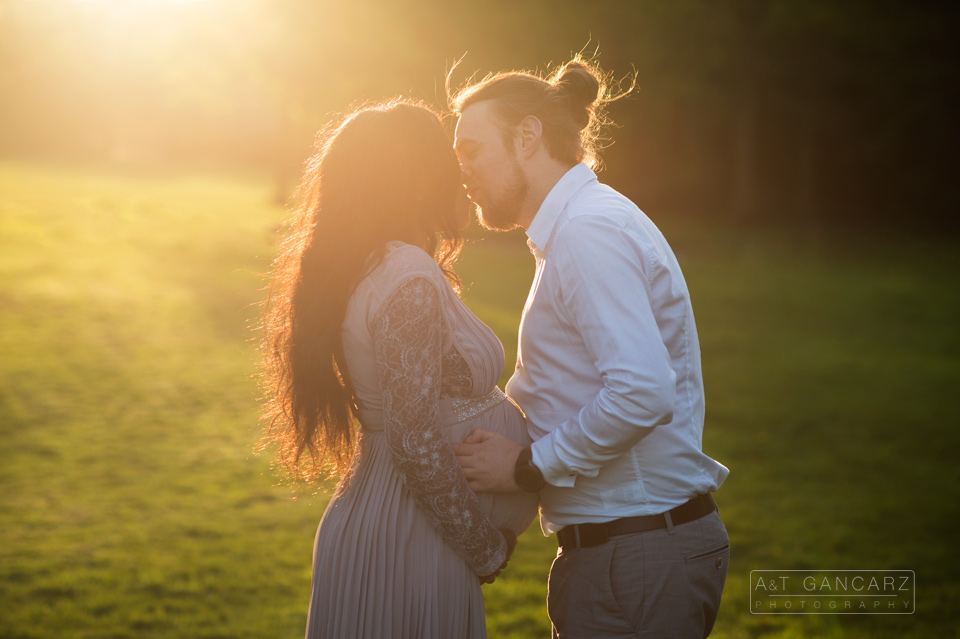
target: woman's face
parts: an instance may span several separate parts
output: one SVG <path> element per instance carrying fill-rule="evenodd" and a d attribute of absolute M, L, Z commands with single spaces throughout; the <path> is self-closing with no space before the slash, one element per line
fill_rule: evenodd
<path fill-rule="evenodd" d="M 468 227 L 472 217 L 471 212 L 473 205 L 467 195 L 466 187 L 461 183 L 457 188 L 454 209 L 454 223 L 457 230 L 462 230 Z"/>

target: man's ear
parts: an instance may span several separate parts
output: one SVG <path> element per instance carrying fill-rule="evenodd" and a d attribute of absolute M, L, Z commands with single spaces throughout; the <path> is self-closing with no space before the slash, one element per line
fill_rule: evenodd
<path fill-rule="evenodd" d="M 518 150 L 522 157 L 527 158 L 531 157 L 539 148 L 542 140 L 542 123 L 536 116 L 528 115 L 519 123 Z"/>

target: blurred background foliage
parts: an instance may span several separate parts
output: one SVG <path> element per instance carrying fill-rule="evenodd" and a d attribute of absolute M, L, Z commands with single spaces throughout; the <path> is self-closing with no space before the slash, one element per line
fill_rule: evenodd
<path fill-rule="evenodd" d="M 838 228 L 957 232 L 954 148 L 957 138 L 958 75 L 954 36 L 960 23 L 958 4 L 893 0 L 660 0 L 574 2 L 567 0 L 356 0 L 0 0 L 0 157 L 68 160 L 149 168 L 222 166 L 271 171 L 278 202 L 288 196 L 317 129 L 334 113 L 360 101 L 401 93 L 444 106 L 443 76 L 458 58 L 467 54 L 452 78 L 460 84 L 473 74 L 513 68 L 548 69 L 580 50 L 599 51 L 599 63 L 619 79 L 636 71 L 637 92 L 613 106 L 615 144 L 606 152 L 606 180 L 647 208 L 748 225 L 796 224 L 817 234 Z"/>

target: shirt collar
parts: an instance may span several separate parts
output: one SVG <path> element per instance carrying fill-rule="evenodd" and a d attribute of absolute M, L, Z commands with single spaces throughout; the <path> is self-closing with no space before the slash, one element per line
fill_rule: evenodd
<path fill-rule="evenodd" d="M 546 251 L 549 242 L 561 213 L 565 210 L 569 201 L 578 190 L 589 182 L 597 180 L 596 174 L 586 164 L 578 163 L 563 175 L 548 193 L 526 231 L 528 238 L 527 244 L 538 260 Z"/>

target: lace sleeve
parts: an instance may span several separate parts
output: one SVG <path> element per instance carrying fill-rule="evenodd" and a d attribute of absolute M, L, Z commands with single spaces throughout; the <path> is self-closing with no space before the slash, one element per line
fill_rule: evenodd
<path fill-rule="evenodd" d="M 386 437 L 396 466 L 405 484 L 448 544 L 462 556 L 474 572 L 482 576 L 493 573 L 506 558 L 506 542 L 482 511 L 477 497 L 469 487 L 451 448 L 438 429 L 443 329 L 439 295 L 435 287 L 425 278 L 413 278 L 399 287 L 384 304 L 373 326 L 379 384 L 383 398 Z"/>

